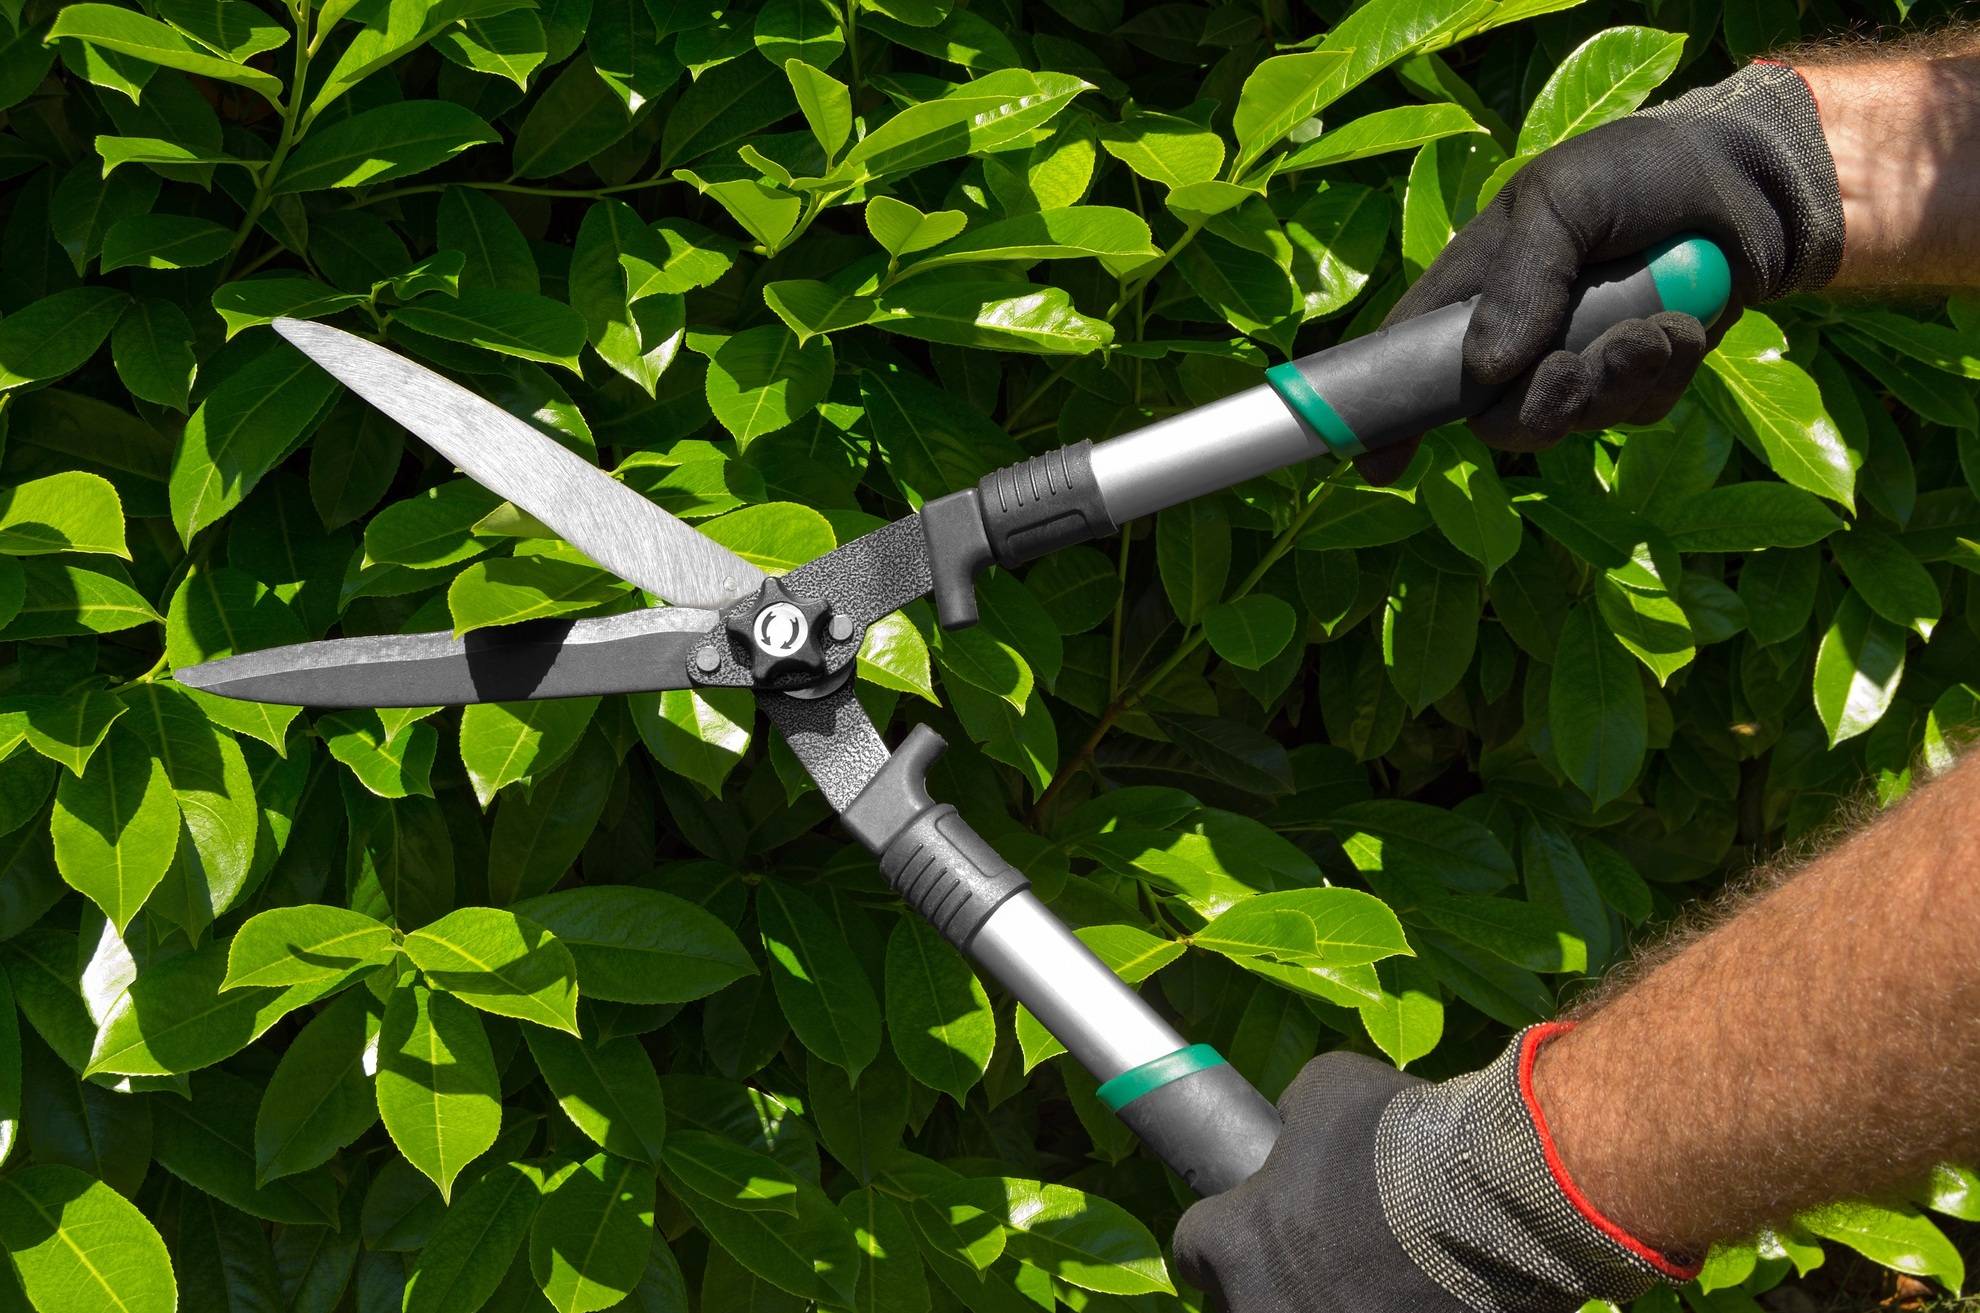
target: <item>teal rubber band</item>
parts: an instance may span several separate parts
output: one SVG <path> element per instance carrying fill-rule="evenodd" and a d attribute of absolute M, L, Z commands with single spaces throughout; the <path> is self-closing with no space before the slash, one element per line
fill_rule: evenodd
<path fill-rule="evenodd" d="M 1731 269 L 1723 250 L 1712 240 L 1695 235 L 1670 240 L 1646 252 L 1646 260 L 1660 301 L 1666 310 L 1688 313 L 1710 327 L 1724 310 L 1731 292 Z"/>
<path fill-rule="evenodd" d="M 1349 457 L 1361 454 L 1364 450 L 1360 439 L 1331 406 L 1306 380 L 1293 362 L 1286 362 L 1269 368 L 1266 372 L 1268 382 L 1287 405 L 1337 456 Z"/>
<path fill-rule="evenodd" d="M 1136 1067 L 1098 1086 L 1098 1097 L 1117 1113 L 1133 1101 L 1176 1080 L 1202 1070 L 1227 1065 L 1226 1059 L 1211 1045 L 1197 1043 Z"/>

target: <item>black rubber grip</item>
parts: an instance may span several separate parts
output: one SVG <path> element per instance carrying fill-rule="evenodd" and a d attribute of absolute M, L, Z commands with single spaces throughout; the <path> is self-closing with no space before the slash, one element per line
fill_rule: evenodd
<path fill-rule="evenodd" d="M 1105 537 L 1117 532 L 1091 471 L 1091 441 L 1080 441 L 985 475 L 976 488 L 927 502 L 920 513 L 939 621 L 946 630 L 966 627 L 976 622 L 975 577 L 992 562 L 1011 568 L 1065 547 Z"/>
<path fill-rule="evenodd" d="M 1005 567 L 1016 566 L 1068 546 L 1111 535 L 1115 530 L 1091 471 L 1091 441 L 1080 441 L 991 473 L 982 479 L 977 490 L 987 538 L 995 560 Z"/>
<path fill-rule="evenodd" d="M 940 735 L 926 725 L 917 725 L 883 768 L 842 813 L 842 821 L 861 843 L 879 856 L 882 873 L 897 893 L 959 949 L 964 949 L 991 914 L 1007 899 L 1029 887 L 1027 879 L 973 830 L 951 805 L 934 802 L 926 790 L 926 772 L 947 745 Z"/>
<path fill-rule="evenodd" d="M 1277 1109 L 1233 1067 L 1222 1063 L 1173 1080 L 1121 1107 L 1116 1115 L 1201 1197 L 1221 1194 L 1248 1179 L 1264 1162 L 1282 1129 Z"/>
<path fill-rule="evenodd" d="M 1412 438 L 1433 427 L 1478 414 L 1496 398 L 1500 389 L 1473 382 L 1462 367 L 1463 344 L 1476 299 L 1438 310 L 1267 371 L 1268 380 L 1299 419 L 1337 455 L 1350 456 Z M 1706 238 L 1688 234 L 1663 243 L 1641 255 L 1613 261 L 1586 271 L 1573 290 L 1569 322 L 1557 346 L 1578 352 L 1617 323 L 1679 309 L 1711 324 L 1725 308 L 1731 285 L 1730 267 L 1721 247 Z"/>

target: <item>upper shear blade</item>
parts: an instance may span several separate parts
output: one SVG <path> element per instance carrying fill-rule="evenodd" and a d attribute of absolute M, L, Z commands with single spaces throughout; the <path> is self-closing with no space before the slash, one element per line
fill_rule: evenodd
<path fill-rule="evenodd" d="M 677 606 L 719 608 L 753 592 L 766 577 L 755 565 L 700 533 L 500 407 L 465 388 L 370 341 L 320 323 L 278 317 L 272 324 L 276 331 L 348 387 L 433 447 L 476 481 L 522 508 L 605 568 Z"/>

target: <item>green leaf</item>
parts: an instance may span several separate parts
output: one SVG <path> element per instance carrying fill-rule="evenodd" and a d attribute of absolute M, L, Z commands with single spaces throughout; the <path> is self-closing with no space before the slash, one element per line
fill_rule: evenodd
<path fill-rule="evenodd" d="M 783 65 L 798 107 L 828 160 L 837 155 L 851 134 L 853 120 L 849 88 L 828 73 L 798 56 L 784 60 Z"/>
<path fill-rule="evenodd" d="M 1821 1237 L 1841 1243 L 1885 1267 L 1915 1275 L 1933 1277 L 1955 1292 L 1962 1288 L 1965 1274 L 1964 1261 L 1958 1251 L 1932 1221 L 1908 1206 L 1888 1206 L 1854 1200 L 1805 1211 L 1796 1218 L 1797 1224 Z"/>
<path fill-rule="evenodd" d="M 610 1154 L 658 1166 L 665 1129 L 665 1108 L 659 1080 L 652 1061 L 636 1037 L 623 1036 L 600 1043 L 534 1026 L 523 1031 L 531 1053 L 561 1108 L 582 1131 Z"/>
<path fill-rule="evenodd" d="M 1295 633 L 1297 618 L 1292 606 L 1276 597 L 1261 592 L 1212 607 L 1203 616 L 1204 633 L 1211 647 L 1225 660 L 1249 670 L 1258 670 L 1279 656 Z"/>
<path fill-rule="evenodd" d="M 1232 126 L 1239 146 L 1232 173 L 1241 176 L 1265 152 L 1292 133 L 1301 124 L 1317 115 L 1338 94 L 1346 55 L 1339 50 L 1320 50 L 1277 56 L 1261 61 L 1245 80 L 1234 111 Z"/>
<path fill-rule="evenodd" d="M 197 370 L 191 325 L 185 313 L 173 302 L 150 298 L 136 301 L 112 331 L 112 354 L 118 376 L 135 397 L 182 412 L 187 409 L 188 395 Z"/>
<path fill-rule="evenodd" d="M 600 701 L 596 698 L 560 698 L 514 703 L 479 703 L 463 708 L 459 741 L 462 761 L 479 802 L 485 809 L 501 790 L 552 769 L 570 754 L 591 722 Z"/>
<path fill-rule="evenodd" d="M 724 782 L 748 749 L 755 712 L 755 698 L 746 690 L 710 688 L 633 695 L 630 704 L 640 738 L 657 761 L 666 768 L 693 781 L 711 795 L 719 795 Z"/>
<path fill-rule="evenodd" d="M 120 933 L 126 927 L 164 877 L 179 843 L 180 817 L 164 767 L 142 737 L 133 730 L 113 725 L 88 770 L 82 776 L 65 776 L 58 787 L 51 822 L 56 865 L 65 881 L 94 902 Z"/>
<path fill-rule="evenodd" d="M 1481 564 L 1488 579 L 1517 554 L 1523 538 L 1523 526 L 1506 495 L 1489 452 L 1469 433 L 1446 427 L 1430 434 L 1426 440 L 1434 454 L 1435 464 L 1422 483 L 1421 494 L 1438 528 L 1453 545 Z"/>
<path fill-rule="evenodd" d="M 578 356 L 585 342 L 584 316 L 565 305 L 531 293 L 490 289 L 468 289 L 452 300 L 429 298 L 394 310 L 393 321 L 417 332 L 527 360 L 559 365 L 579 373 Z"/>
<path fill-rule="evenodd" d="M 815 1055 L 849 1071 L 855 1078 L 878 1054 L 881 1036 L 880 1008 L 864 971 L 843 939 L 830 930 L 831 921 L 810 895 L 785 882 L 767 878 L 757 888 L 757 914 L 770 974 L 777 998 L 800 1041 Z"/>
<path fill-rule="evenodd" d="M 570 61 L 537 99 L 515 135 L 512 154 L 515 175 L 524 178 L 542 178 L 559 174 L 600 153 L 626 135 L 632 124 L 622 103 L 585 60 Z"/>
<path fill-rule="evenodd" d="M 1074 206 L 1014 217 L 978 227 L 934 248 L 900 272 L 902 278 L 953 265 L 994 261 L 1013 261 L 1027 264 L 1039 260 L 1090 257 L 1133 262 L 1161 254 L 1151 243 L 1147 224 L 1134 213 L 1111 206 Z M 914 233 L 917 237 L 930 220 L 924 217 Z M 881 197 L 868 204 L 870 227 L 873 207 Z M 892 255 L 903 253 L 883 240 Z"/>
<path fill-rule="evenodd" d="M 227 942 L 210 940 L 197 949 L 148 965 L 102 1015 L 85 1074 L 171 1075 L 205 1068 L 239 1051 L 291 1011 L 336 992 L 351 979 L 347 976 L 286 987 L 221 990 L 228 959 Z"/>
<path fill-rule="evenodd" d="M 668 1172 L 691 1192 L 727 1207 L 745 1211 L 774 1211 L 794 1218 L 798 1213 L 799 1181 L 775 1159 L 718 1135 L 696 1130 L 684 1130 L 667 1137 L 663 1161 Z"/>
<path fill-rule="evenodd" d="M 1787 340 L 1775 323 L 1756 311 L 1743 314 L 1707 358 L 1706 364 L 1723 389 L 1726 403 L 1720 407 L 1741 438 L 1785 481 L 1853 509 L 1855 466 L 1841 433 L 1825 409 L 1819 388 L 1799 366 L 1786 359 Z"/>
<path fill-rule="evenodd" d="M 1139 176 L 1172 189 L 1212 181 L 1224 162 L 1225 146 L 1222 138 L 1192 120 L 1159 113 L 1136 111 L 1125 115 L 1119 124 L 1102 126 L 1099 137 L 1100 146 Z"/>
<path fill-rule="evenodd" d="M 311 319 L 323 317 L 343 308 L 363 303 L 366 297 L 353 293 L 342 293 L 314 279 L 279 275 L 262 275 L 225 284 L 213 293 L 212 304 L 226 324 L 229 338 L 246 328 L 268 323 L 279 317 Z"/>
<path fill-rule="evenodd" d="M 1273 167 L 1274 175 L 1343 163 L 1410 148 L 1447 137 L 1485 131 L 1463 107 L 1455 104 L 1409 105 L 1375 111 L 1333 129 L 1277 159 Z"/>
<path fill-rule="evenodd" d="M 280 194 L 376 184 L 418 173 L 441 164 L 475 145 L 492 143 L 500 139 L 491 127 L 477 115 L 459 104 L 443 100 L 407 100 L 363 111 L 310 135 L 288 158 L 272 190 Z"/>
<path fill-rule="evenodd" d="M 31 560 L 20 565 L 22 588 L 18 607 L 0 635 L 10 640 L 122 631 L 141 625 L 160 622 L 162 618 L 125 578 L 58 561 Z"/>
<path fill-rule="evenodd" d="M 586 611 L 624 596 L 627 587 L 618 578 L 595 566 L 549 556 L 517 556 L 474 562 L 454 578 L 447 588 L 447 601 L 456 637 L 478 629 Z"/>
<path fill-rule="evenodd" d="M 917 509 L 925 501 L 974 483 L 995 468 L 1022 459 L 1023 452 L 1004 430 L 971 407 L 963 405 L 926 380 L 910 372 L 861 371 L 860 378 L 861 399 L 873 428 L 891 435 L 881 450 L 891 474 Z"/>
<path fill-rule="evenodd" d="M 754 963 L 728 926 L 700 907 L 673 895 L 640 887 L 592 885 L 560 891 L 516 903 L 514 912 L 548 928 L 567 946 L 576 962 L 579 987 L 585 996 L 623 1003 L 648 1004 L 683 1002 L 708 995 L 739 978 L 756 973 Z"/>
<path fill-rule="evenodd" d="M 448 1208 L 419 1251 L 415 1265 L 406 1280 L 403 1313 L 473 1313 L 484 1306 L 502 1283 L 538 1212 L 547 1185 L 542 1169 L 528 1162 L 499 1163 L 475 1181 Z"/>
<path fill-rule="evenodd" d="M 577 1033 L 575 1011 L 578 994 L 575 963 L 568 949 L 548 930 L 509 911 L 471 907 L 458 909 L 407 936 L 402 948 L 435 990 L 445 992 L 483 1010 Z"/>
<path fill-rule="evenodd" d="M 368 1064 L 374 1055 L 381 1020 L 374 999 L 364 990 L 350 990 L 337 998 L 304 1026 L 284 1052 L 264 1090 L 254 1125 L 255 1182 L 257 1186 L 321 1166 L 372 1126 L 380 1116 Z"/>
<path fill-rule="evenodd" d="M 967 963 L 931 928 L 916 917 L 902 917 L 889 937 L 885 963 L 885 996 L 888 1030 L 895 1053 L 911 1076 L 930 1087 L 949 1093 L 960 1105 L 987 1068 L 996 1042 L 996 1023 L 988 995 Z"/>
<path fill-rule="evenodd" d="M 1478 633 L 1481 598 L 1476 578 L 1470 575 L 1446 572 L 1422 553 L 1408 549 L 1399 561 L 1383 616 L 1382 654 L 1393 687 L 1417 713 L 1454 688 L 1471 664 Z"/>
<path fill-rule="evenodd" d="M 46 39 L 76 38 L 106 52 L 245 87 L 277 106 L 283 91 L 282 81 L 266 72 L 208 53 L 167 25 L 133 10 L 105 3 L 70 4 L 59 11 Z"/>
<path fill-rule="evenodd" d="M 854 145 L 827 178 L 836 185 L 855 186 L 966 154 L 981 154 L 1008 144 L 1050 121 L 1090 84 L 1079 78 L 1061 73 L 1000 69 L 901 110 Z"/>
<path fill-rule="evenodd" d="M 1410 951 L 1399 922 L 1381 899 L 1355 889 L 1290 889 L 1243 899 L 1216 917 L 1192 938 L 1192 943 L 1233 957 L 1262 957 L 1289 964 L 1325 967 L 1357 966 Z"/>
<path fill-rule="evenodd" d="M 840 1307 L 852 1299 L 857 1274 L 858 1254 L 850 1225 L 822 1191 L 805 1179 L 795 1178 L 795 1217 L 780 1208 L 741 1207 L 693 1189 L 667 1165 L 661 1169 L 669 1189 L 701 1225 L 711 1240 L 749 1271 L 784 1291 Z M 782 1184 L 782 1174 L 770 1174 L 754 1159 L 754 1172 L 747 1181 Z M 677 1144 L 707 1144 L 679 1131 L 670 1136 L 666 1154 L 675 1154 Z"/>
<path fill-rule="evenodd" d="M 1548 909 L 1513 900 L 1464 892 L 1426 902 L 1419 911 L 1436 928 L 1516 965 L 1542 972 L 1581 972 L 1588 969 L 1588 945 L 1564 929 Z"/>
<path fill-rule="evenodd" d="M 802 343 L 786 328 L 772 324 L 749 329 L 728 338 L 710 357 L 706 383 L 706 399 L 717 420 L 744 446 L 757 437 L 782 429 L 806 415 L 827 394 L 832 378 L 834 358 L 830 344 L 821 340 Z"/>
<path fill-rule="evenodd" d="M 1293 247 L 1292 273 L 1301 301 L 1301 317 L 1308 320 L 1333 313 L 1352 303 L 1364 290 L 1387 246 L 1394 209 L 1388 197 L 1373 188 L 1335 181 L 1311 193 L 1284 225 L 1284 234 Z"/>
<path fill-rule="evenodd" d="M 1683 34 L 1629 26 L 1606 29 L 1587 39 L 1559 64 L 1529 108 L 1515 148 L 1517 155 L 1530 155 L 1634 111 L 1676 69 L 1686 41 Z"/>
<path fill-rule="evenodd" d="M 122 164 L 145 164 L 162 173 L 178 173 L 202 167 L 210 174 L 212 165 L 232 165 L 252 170 L 261 166 L 261 159 L 233 155 L 217 150 L 185 145 L 177 141 L 152 137 L 98 135 L 93 144 L 103 163 L 102 177 L 107 180 Z M 110 233 L 127 224 L 141 220 L 144 215 L 126 215 L 111 222 L 103 234 L 102 246 L 108 249 Z M 106 272 L 112 266 L 106 262 L 103 267 Z"/>
<path fill-rule="evenodd" d="M 1656 676 L 1660 685 L 1667 683 L 1671 675 L 1691 662 L 1695 654 L 1695 637 L 1690 619 L 1677 598 L 1672 597 L 1650 561 L 1650 554 L 1643 550 L 1629 566 L 1610 569 L 1595 581 L 1595 596 L 1600 613 L 1616 638 Z"/>
<path fill-rule="evenodd" d="M 1645 698 L 1640 679 L 1627 653 L 1609 631 L 1597 606 L 1585 600 L 1570 611 L 1562 629 L 1548 693 L 1548 714 L 1556 756 L 1570 780 L 1598 807 L 1620 796 L 1632 786 L 1641 769 L 1647 745 Z"/>
<path fill-rule="evenodd" d="M 119 220 L 106 232 L 101 253 L 101 272 L 132 266 L 151 269 L 171 269 L 197 267 L 213 264 L 226 255 L 231 243 L 231 233 L 216 223 L 188 216 L 153 214 Z M 136 316 L 135 310 L 121 323 Z M 150 305 L 170 304 L 149 301 Z"/>
<path fill-rule="evenodd" d="M 1841 527 L 1841 522 L 1808 493 L 1778 483 L 1758 482 L 1716 486 L 1667 509 L 1658 521 L 1674 548 L 1684 552 L 1754 551 L 1774 547 L 1799 547 L 1819 542 Z"/>
<path fill-rule="evenodd" d="M 407 1160 L 438 1187 L 443 1199 L 450 1197 L 453 1183 L 467 1163 L 495 1142 L 501 1123 L 500 1083 L 484 1026 L 473 1009 L 451 996 L 413 983 L 395 988 L 387 1004 L 379 1042 L 376 1083 L 378 1108 L 387 1131 Z"/>
<path fill-rule="evenodd" d="M 8 314 L 0 323 L 0 395 L 23 384 L 61 377 L 79 368 L 96 352 L 131 303 L 125 294 L 102 287 L 78 287 L 48 295 Z"/>
<path fill-rule="evenodd" d="M 516 9 L 465 20 L 460 27 L 441 32 L 432 44 L 445 58 L 473 71 L 508 80 L 526 91 L 530 75 L 549 58 L 548 41 L 542 21 L 532 11 Z"/>
<path fill-rule="evenodd" d="M 28 1298 L 42 1313 L 90 1313 L 108 1306 L 126 1313 L 173 1313 L 178 1302 L 171 1260 L 156 1230 L 136 1207 L 110 1187 L 67 1165 L 37 1164 L 0 1180 L 0 1236 Z"/>
<path fill-rule="evenodd" d="M 683 70 L 673 48 L 660 42 L 652 16 L 643 0 L 593 0 L 592 21 L 587 30 L 587 50 L 595 73 L 621 103 L 628 115 L 637 114 L 656 97 L 671 89 Z"/>
<path fill-rule="evenodd" d="M 532 294 L 539 291 L 538 270 L 528 242 L 505 209 L 488 195 L 466 186 L 449 186 L 441 197 L 437 220 L 438 243 L 441 248 L 461 250 L 468 258 L 461 275 L 461 285 L 467 288 L 511 291 Z"/>
<path fill-rule="evenodd" d="M 173 459 L 169 487 L 173 523 L 186 544 L 237 506 L 269 470 L 309 433 L 340 389 L 334 379 L 284 342 L 276 342 L 216 386 L 193 413 Z"/>
<path fill-rule="evenodd" d="M 1893 538 L 1870 529 L 1858 528 L 1832 537 L 1829 542 L 1855 593 L 1881 618 L 1917 632 L 1921 638 L 1929 640 L 1943 610 L 1938 586 L 1922 565 Z"/>
<path fill-rule="evenodd" d="M 698 525 L 705 535 L 770 573 L 784 573 L 830 551 L 837 543 L 829 522 L 814 510 L 794 503 L 768 502 L 738 510 Z"/>
<path fill-rule="evenodd" d="M 154 1152 L 161 1166 L 192 1187 L 256 1218 L 291 1224 L 315 1224 L 337 1220 L 336 1183 L 325 1170 L 260 1184 L 256 1183 L 252 1125 L 260 1092 L 254 1084 L 222 1070 L 200 1072 L 189 1084 L 189 1097 L 169 1100 L 171 1106 L 154 1109 Z"/>
<path fill-rule="evenodd" d="M 1858 590 L 1845 593 L 1821 639 L 1815 663 L 1814 702 L 1832 747 L 1875 726 L 1890 706 L 1905 670 L 1905 631 L 1874 613 Z"/>
<path fill-rule="evenodd" d="M 1228 517 L 1221 500 L 1199 497 L 1162 511 L 1156 522 L 1156 554 L 1163 587 L 1178 618 L 1186 624 L 1198 623 L 1221 596 L 1229 571 L 1231 536 Z"/>
<path fill-rule="evenodd" d="M 437 733 L 432 725 L 419 721 L 385 721 L 377 711 L 354 710 L 323 717 L 316 727 L 332 757 L 350 769 L 354 777 L 371 793 L 382 798 L 403 798 L 413 795 L 431 796 L 430 772 L 437 745 Z"/>
<path fill-rule="evenodd" d="M 1173 1291 L 1158 1245 L 1146 1228 L 1118 1204 L 1067 1186 L 1007 1177 L 1001 1179 L 1004 1195 L 1002 1218 L 1010 1231 L 1005 1253 L 1072 1285 L 1106 1294 L 1128 1296 Z"/>
<path fill-rule="evenodd" d="M 309 984 L 342 978 L 354 971 L 386 964 L 398 955 L 393 929 L 362 913 L 328 905 L 295 905 L 269 909 L 249 918 L 228 942 L 223 990 Z"/>
<path fill-rule="evenodd" d="M 585 1313 L 614 1306 L 634 1289 L 645 1270 L 654 1224 L 654 1180 L 649 1170 L 631 1162 L 599 1153 L 581 1163 L 546 1196 L 530 1227 L 529 1266 L 545 1298 L 558 1313 Z"/>
<path fill-rule="evenodd" d="M 679 297 L 669 294 L 652 295 L 645 290 L 659 279 L 668 259 L 667 248 L 628 205 L 608 200 L 595 203 L 585 215 L 572 256 L 569 282 L 571 302 L 585 317 L 588 339 L 608 365 L 652 395 L 659 378 L 677 354 L 685 327 Z"/>
<path fill-rule="evenodd" d="M 0 491 L 0 554 L 19 556 L 60 552 L 101 553 L 131 559 L 125 540 L 123 508 L 114 485 L 99 475 L 78 471 L 70 471 L 37 478 Z"/>

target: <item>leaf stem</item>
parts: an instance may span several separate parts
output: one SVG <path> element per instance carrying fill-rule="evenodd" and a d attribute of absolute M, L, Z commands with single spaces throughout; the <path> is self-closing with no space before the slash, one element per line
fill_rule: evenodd
<path fill-rule="evenodd" d="M 230 243 L 226 265 L 219 282 L 224 283 L 232 276 L 234 262 L 272 196 L 272 188 L 289 153 L 303 133 L 301 109 L 313 45 L 310 39 L 310 0 L 295 0 L 288 6 L 295 26 L 293 72 L 283 105 L 279 109 L 282 122 L 278 140 L 271 157 L 257 174 L 255 192 Z"/>
<path fill-rule="evenodd" d="M 672 177 L 656 177 L 638 181 L 596 188 L 561 188 L 509 182 L 458 182 L 418 184 L 372 192 L 352 201 L 350 208 L 362 208 L 407 196 L 440 192 L 450 186 L 459 185 L 479 190 L 559 198 L 584 198 L 597 199 L 680 182 Z"/>

